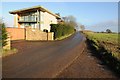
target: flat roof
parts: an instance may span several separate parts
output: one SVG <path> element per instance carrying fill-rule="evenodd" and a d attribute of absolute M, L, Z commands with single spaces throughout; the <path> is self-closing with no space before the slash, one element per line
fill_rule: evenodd
<path fill-rule="evenodd" d="M 24 12 L 35 11 L 40 10 L 44 12 L 47 12 L 58 18 L 60 18 L 60 16 L 53 13 L 45 8 L 41 6 L 33 6 L 35 7 L 25 8 L 21 9 L 8 12 L 11 14 L 20 14 Z"/>

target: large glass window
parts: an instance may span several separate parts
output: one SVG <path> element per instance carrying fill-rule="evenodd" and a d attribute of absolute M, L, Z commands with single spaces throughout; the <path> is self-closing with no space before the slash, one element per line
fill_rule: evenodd
<path fill-rule="evenodd" d="M 28 21 L 28 16 L 25 16 L 25 21 Z"/>
<path fill-rule="evenodd" d="M 35 12 L 29 12 L 31 13 L 26 13 L 21 15 L 20 20 L 21 21 L 36 21 L 37 20 L 37 16 Z"/>
<path fill-rule="evenodd" d="M 24 21 L 24 16 L 21 16 L 20 19 L 20 21 Z"/>
<path fill-rule="evenodd" d="M 31 17 L 31 21 L 35 21 L 35 16 L 33 14 Z"/>
<path fill-rule="evenodd" d="M 31 26 L 31 24 L 29 23 L 24 23 L 25 28 L 26 27 Z"/>

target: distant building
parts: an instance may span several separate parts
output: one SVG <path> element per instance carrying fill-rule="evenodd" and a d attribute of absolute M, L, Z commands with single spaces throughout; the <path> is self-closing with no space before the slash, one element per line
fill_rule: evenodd
<path fill-rule="evenodd" d="M 36 7 L 26 8 L 18 10 L 11 11 L 8 13 L 13 14 L 15 15 L 14 20 L 14 27 L 21 28 L 29 27 L 33 28 L 37 28 L 42 31 L 47 30 L 48 30 L 49 33 L 50 31 L 50 27 L 51 29 L 50 24 L 58 24 L 56 23 L 60 22 L 61 19 L 60 16 L 53 13 L 46 9 L 41 6 L 34 6 Z"/>

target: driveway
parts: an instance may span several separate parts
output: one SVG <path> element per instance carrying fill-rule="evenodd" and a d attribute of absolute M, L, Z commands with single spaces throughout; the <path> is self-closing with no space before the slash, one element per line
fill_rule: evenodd
<path fill-rule="evenodd" d="M 68 38 L 64 40 L 60 41 L 52 41 L 48 42 L 42 41 L 21 41 L 17 42 L 17 41 L 12 42 L 12 47 L 14 47 L 18 49 L 18 53 L 15 54 L 7 57 L 3 58 L 2 62 L 3 72 L 3 78 L 48 78 L 55 77 L 57 75 L 67 66 L 83 51 L 84 47 L 83 43 L 84 39 L 84 37 L 79 33 L 81 32 L 76 32 L 75 34 Z"/>

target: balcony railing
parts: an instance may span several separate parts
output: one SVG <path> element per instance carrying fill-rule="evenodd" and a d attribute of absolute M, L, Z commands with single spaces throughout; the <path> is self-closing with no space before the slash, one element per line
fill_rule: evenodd
<path fill-rule="evenodd" d="M 18 22 L 37 22 L 37 20 L 18 20 Z"/>

